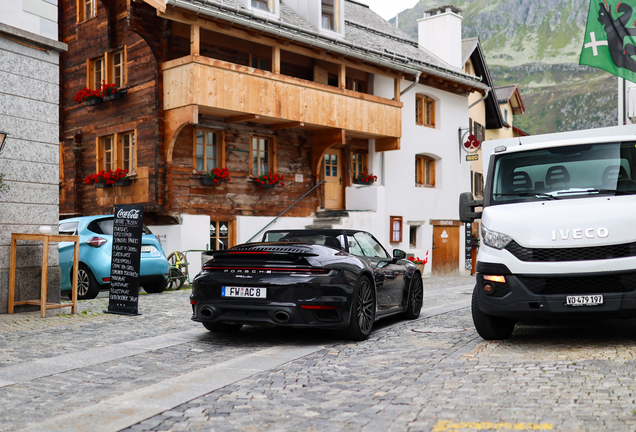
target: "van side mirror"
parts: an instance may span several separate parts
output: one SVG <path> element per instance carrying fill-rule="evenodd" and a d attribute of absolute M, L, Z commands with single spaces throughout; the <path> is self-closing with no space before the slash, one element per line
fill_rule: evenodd
<path fill-rule="evenodd" d="M 463 223 L 472 223 L 476 219 L 480 219 L 482 215 L 482 211 L 475 211 L 475 207 L 483 207 L 483 200 L 475 200 L 471 192 L 465 192 L 460 194 L 459 201 L 459 207 L 460 221 Z"/>

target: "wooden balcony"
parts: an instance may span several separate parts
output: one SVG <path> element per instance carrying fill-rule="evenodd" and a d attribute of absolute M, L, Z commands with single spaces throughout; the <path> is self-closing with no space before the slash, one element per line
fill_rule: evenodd
<path fill-rule="evenodd" d="M 269 125 L 273 128 L 296 127 L 311 130 L 322 130 L 331 129 L 344 131 L 347 136 L 371 139 L 382 139 L 397 143 L 398 149 L 401 135 L 401 102 L 317 83 L 196 55 L 191 55 L 164 63 L 162 67 L 163 75 L 164 109 L 167 114 L 172 110 L 195 107 L 197 113 L 232 119 L 243 119 Z"/>

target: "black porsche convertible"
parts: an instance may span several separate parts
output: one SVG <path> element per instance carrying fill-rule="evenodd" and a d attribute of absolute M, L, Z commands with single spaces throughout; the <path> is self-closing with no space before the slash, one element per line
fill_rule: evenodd
<path fill-rule="evenodd" d="M 268 325 L 299 327 L 314 327 L 345 330 L 348 337 L 354 340 L 363 340 L 369 337 L 375 320 L 400 313 L 408 320 L 419 317 L 423 301 L 422 278 L 418 268 L 407 259 L 404 251 L 396 249 L 391 256 L 372 235 L 364 231 L 344 229 L 308 229 L 304 230 L 272 230 L 265 233 L 261 242 L 242 244 L 223 251 L 215 251 L 193 282 L 191 301 L 193 312 L 192 320 L 202 323 L 209 331 L 226 332 L 237 331 L 244 325 Z"/>

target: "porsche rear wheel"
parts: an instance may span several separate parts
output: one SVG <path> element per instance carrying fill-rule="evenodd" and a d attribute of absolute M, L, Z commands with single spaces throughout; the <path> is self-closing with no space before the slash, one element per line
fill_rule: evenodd
<path fill-rule="evenodd" d="M 422 279 L 420 275 L 416 274 L 412 280 L 411 285 L 408 296 L 407 308 L 403 314 L 405 318 L 410 320 L 418 318 L 420 314 L 423 304 L 423 288 Z"/>
<path fill-rule="evenodd" d="M 353 301 L 351 317 L 349 326 L 347 330 L 347 335 L 351 340 L 361 341 L 367 339 L 372 330 L 375 319 L 376 304 L 374 291 L 371 282 L 367 277 L 363 276 L 357 282 Z"/>
<path fill-rule="evenodd" d="M 208 330 L 212 332 L 228 333 L 232 333 L 237 332 L 242 328 L 242 324 L 227 324 L 222 322 L 218 322 L 212 323 L 202 322 L 203 326 Z"/>

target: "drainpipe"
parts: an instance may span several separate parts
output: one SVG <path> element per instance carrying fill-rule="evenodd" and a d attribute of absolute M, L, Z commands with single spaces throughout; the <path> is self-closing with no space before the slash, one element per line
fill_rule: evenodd
<path fill-rule="evenodd" d="M 483 97 L 473 103 L 468 107 L 469 109 L 481 102 L 487 98 L 490 92 L 490 88 L 488 88 L 485 93 Z"/>
<path fill-rule="evenodd" d="M 400 92 L 400 96 L 404 95 L 408 91 L 419 83 L 419 79 L 421 75 L 422 72 L 417 72 L 413 83 L 408 86 L 407 88 Z"/>

